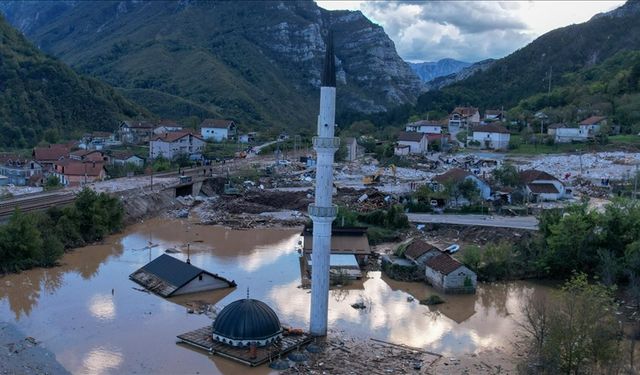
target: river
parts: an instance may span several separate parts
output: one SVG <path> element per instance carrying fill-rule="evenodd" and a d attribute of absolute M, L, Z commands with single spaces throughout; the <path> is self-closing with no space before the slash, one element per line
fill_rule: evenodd
<path fill-rule="evenodd" d="M 192 374 L 201 373 L 240 374 L 267 374 L 270 370 L 265 366 L 253 369 L 176 344 L 176 335 L 210 324 L 211 320 L 206 315 L 188 314 L 185 304 L 195 299 L 215 303 L 220 307 L 247 295 L 265 302 L 277 312 L 282 322 L 294 327 L 307 328 L 309 319 L 309 291 L 301 288 L 297 243 L 300 229 L 271 229 L 231 230 L 220 227 L 196 225 L 184 220 L 155 218 L 129 227 L 122 233 L 108 237 L 103 243 L 74 250 L 63 257 L 59 267 L 32 270 L 0 278 L 0 320 L 14 324 L 28 336 L 33 336 L 56 355 L 58 361 L 73 374 Z M 329 321 L 331 334 L 380 339 L 422 348 L 450 355 L 475 352 L 496 348 L 510 348 L 514 342 L 523 302 L 530 293 L 548 293 L 548 287 L 528 282 L 480 284 L 476 295 L 444 296 L 445 304 L 434 307 L 419 305 L 418 300 L 437 293 L 425 284 L 392 281 L 377 272 L 369 272 L 367 279 L 330 292 Z M 182 250 L 175 257 L 186 259 L 187 243 L 192 264 L 237 282 L 238 288 L 204 294 L 166 299 L 134 289 L 140 287 L 128 278 L 129 274 L 170 248 Z M 371 306 L 364 310 L 352 309 L 351 304 L 360 300 L 366 300 Z"/>

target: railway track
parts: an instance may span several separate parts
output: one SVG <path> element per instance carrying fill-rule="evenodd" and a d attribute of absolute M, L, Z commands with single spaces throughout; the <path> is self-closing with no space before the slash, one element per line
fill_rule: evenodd
<path fill-rule="evenodd" d="M 30 197 L 15 198 L 7 201 L 0 202 L 0 220 L 7 220 L 13 213 L 17 209 L 23 212 L 28 212 L 48 209 L 48 208 L 56 206 L 70 204 L 76 199 L 75 194 L 66 192 L 68 193 L 55 193 Z"/>

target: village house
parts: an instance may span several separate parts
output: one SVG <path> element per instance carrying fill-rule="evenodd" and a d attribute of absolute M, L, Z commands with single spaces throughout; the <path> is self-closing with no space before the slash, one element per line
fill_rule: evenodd
<path fill-rule="evenodd" d="M 114 151 L 111 155 L 110 160 L 113 165 L 124 165 L 129 164 L 134 165 L 138 167 L 143 167 L 144 165 L 145 159 L 139 156 L 132 152 L 126 151 Z"/>
<path fill-rule="evenodd" d="M 184 262 L 166 254 L 162 254 L 146 265 L 132 273 L 129 278 L 142 286 L 152 292 L 166 298 L 173 296 L 233 287 L 237 286 L 235 281 L 230 281 L 225 278 L 201 269 L 192 265 L 188 259 Z"/>
<path fill-rule="evenodd" d="M 149 142 L 153 134 L 153 131 L 155 127 L 152 123 L 144 121 L 123 121 L 119 126 L 117 132 L 117 139 L 124 144 L 140 144 Z"/>
<path fill-rule="evenodd" d="M 437 149 L 440 151 L 444 151 L 448 148 L 450 141 L 450 135 L 446 134 L 426 134 L 427 140 L 427 145 L 426 149 L 433 151 Z"/>
<path fill-rule="evenodd" d="M 525 192 L 530 198 L 530 200 L 535 202 L 542 201 L 553 201 L 565 198 L 571 195 L 570 191 L 567 190 L 562 182 L 548 173 L 537 170 L 526 170 L 519 173 L 520 182 L 525 188 Z"/>
<path fill-rule="evenodd" d="M 200 135 L 182 131 L 183 132 L 172 132 L 158 135 L 152 139 L 150 143 L 149 156 L 152 159 L 163 157 L 168 159 L 172 159 L 180 155 L 186 155 L 191 159 L 196 159 L 201 158 L 201 154 L 205 146 L 205 142 Z"/>
<path fill-rule="evenodd" d="M 607 118 L 603 116 L 592 116 L 580 122 L 577 127 L 573 127 L 557 128 L 555 132 L 555 142 L 559 143 L 582 142 L 586 142 L 595 138 L 595 137 L 607 123 Z"/>
<path fill-rule="evenodd" d="M 405 130 L 408 132 L 414 132 L 432 134 L 441 134 L 443 131 L 443 125 L 433 121 L 421 120 L 416 122 L 410 123 L 406 125 Z"/>
<path fill-rule="evenodd" d="M 159 121 L 158 121 L 154 129 L 153 128 L 153 133 L 154 135 L 158 135 L 170 132 L 182 131 L 183 130 L 183 126 L 172 120 L 168 120 L 164 119 Z"/>
<path fill-rule="evenodd" d="M 553 123 L 555 124 L 550 124 L 547 128 L 547 134 L 553 136 L 557 135 L 556 134 L 557 129 L 564 128 L 568 127 L 567 126 L 566 124 L 562 123 Z"/>
<path fill-rule="evenodd" d="M 468 127 L 479 124 L 480 122 L 480 116 L 478 108 L 470 107 L 456 107 L 452 112 L 449 117 L 448 125 L 449 127 L 449 131 L 454 134 L 463 129 L 468 129 Z"/>
<path fill-rule="evenodd" d="M 69 154 L 69 158 L 74 160 L 87 161 L 104 162 L 108 161 L 108 157 L 101 151 L 97 150 L 77 150 Z"/>
<path fill-rule="evenodd" d="M 412 262 L 420 269 L 424 269 L 427 261 L 433 257 L 441 254 L 440 249 L 420 239 L 413 239 L 407 246 L 404 252 L 404 257 Z"/>
<path fill-rule="evenodd" d="M 333 227 L 331 234 L 331 244 L 330 269 L 332 273 L 341 272 L 352 279 L 358 279 L 362 278 L 362 273 L 360 267 L 366 264 L 371 253 L 371 249 L 368 239 L 366 227 Z M 307 271 L 310 271 L 313 266 L 311 260 L 313 236 L 313 229 L 310 225 L 303 229 L 303 244 L 302 249 L 306 262 Z"/>
<path fill-rule="evenodd" d="M 504 118 L 504 114 L 502 110 L 500 110 L 486 109 L 484 117 L 484 121 L 488 122 L 497 121 L 502 121 Z"/>
<path fill-rule="evenodd" d="M 6 184 L 11 184 L 16 186 L 37 185 L 41 182 L 43 171 L 42 166 L 37 162 L 33 160 L 22 159 L 16 156 L 6 156 L 1 158 L 0 159 L 0 175 L 6 176 Z"/>
<path fill-rule="evenodd" d="M 490 149 L 501 150 L 507 149 L 510 141 L 510 133 L 504 126 L 497 124 L 493 124 L 481 125 L 473 127 L 471 140 L 479 143 L 481 147 Z"/>
<path fill-rule="evenodd" d="M 436 289 L 444 293 L 459 294 L 471 294 L 475 293 L 477 285 L 477 275 L 472 271 L 461 263 L 446 253 L 441 253 L 429 259 L 428 259 L 425 265 L 425 273 L 426 281 Z"/>
<path fill-rule="evenodd" d="M 82 149 L 93 150 L 101 150 L 121 144 L 122 143 L 116 140 L 114 134 L 109 132 L 96 131 L 84 135 L 78 147 Z"/>
<path fill-rule="evenodd" d="M 424 154 L 427 150 L 427 137 L 425 133 L 412 132 L 400 131 L 398 135 L 398 140 L 397 144 L 402 145 L 409 146 L 409 153 L 414 154 Z"/>
<path fill-rule="evenodd" d="M 57 178 L 63 186 L 80 186 L 85 184 L 103 180 L 107 177 L 103 162 L 82 161 L 71 159 L 62 159 L 54 163 L 54 169 L 51 174 Z"/>
<path fill-rule="evenodd" d="M 213 119 L 206 119 L 200 124 L 201 137 L 205 140 L 212 140 L 218 142 L 229 139 L 235 139 L 237 131 L 236 125 L 233 120 Z"/>
<path fill-rule="evenodd" d="M 480 193 L 480 198 L 484 200 L 490 199 L 491 195 L 491 189 L 489 184 L 472 173 L 460 168 L 453 168 L 442 174 L 435 176 L 432 180 L 436 182 L 436 190 L 442 191 L 450 184 L 458 184 L 468 179 L 475 183 Z M 469 204 L 464 198 L 460 197 L 456 203 L 459 204 Z"/>
<path fill-rule="evenodd" d="M 70 152 L 70 147 L 65 144 L 52 144 L 42 147 L 34 147 L 32 154 L 33 160 L 42 166 L 44 172 L 47 172 L 53 170 L 55 162 L 68 157 Z"/>
<path fill-rule="evenodd" d="M 356 138 L 352 137 L 346 137 L 344 141 L 345 146 L 347 150 L 346 161 L 354 161 L 364 155 L 364 149 L 358 143 Z"/>

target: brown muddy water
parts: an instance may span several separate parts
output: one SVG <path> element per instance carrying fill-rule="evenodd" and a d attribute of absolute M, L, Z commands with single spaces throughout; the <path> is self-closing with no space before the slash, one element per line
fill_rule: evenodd
<path fill-rule="evenodd" d="M 282 322 L 295 327 L 307 328 L 309 319 L 309 291 L 301 288 L 298 254 L 296 248 L 300 229 L 260 229 L 237 231 L 211 226 L 194 225 L 185 220 L 154 219 L 129 227 L 124 233 L 108 237 L 104 244 L 85 247 L 65 255 L 61 267 L 33 270 L 0 278 L 0 321 L 14 322 L 27 336 L 33 336 L 56 355 L 58 361 L 72 373 L 83 374 L 246 374 L 266 374 L 271 371 L 265 366 L 253 369 L 176 344 L 176 335 L 210 324 L 211 320 L 205 315 L 188 314 L 185 304 L 197 300 L 217 303 L 218 308 L 245 296 L 249 287 L 250 297 L 263 300 L 277 312 Z M 430 287 L 419 283 L 403 283 L 387 279 L 378 272 L 370 272 L 365 280 L 331 291 L 329 319 L 331 333 L 366 338 L 370 337 L 452 355 L 513 346 L 523 300 L 532 293 L 547 293 L 550 288 L 526 282 L 480 285 L 476 296 L 442 296 L 447 302 L 434 308 L 421 305 L 417 301 L 435 293 Z M 136 290 L 139 286 L 128 279 L 128 275 L 169 248 L 183 250 L 174 257 L 185 259 L 188 242 L 192 264 L 236 281 L 238 288 L 165 300 L 161 297 Z M 371 306 L 364 310 L 354 310 L 350 304 L 364 299 Z M 148 249 L 149 240 L 158 246 Z"/>

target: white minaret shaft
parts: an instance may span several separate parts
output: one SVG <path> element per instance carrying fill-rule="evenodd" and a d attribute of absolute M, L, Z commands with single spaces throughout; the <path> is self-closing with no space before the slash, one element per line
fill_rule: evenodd
<path fill-rule="evenodd" d="M 333 167 L 334 155 L 339 145 L 339 138 L 334 137 L 335 121 L 335 100 L 336 96 L 335 71 L 335 65 L 333 49 L 333 39 L 330 31 L 328 38 L 320 95 L 320 109 L 317 126 L 318 130 L 317 135 L 313 140 L 314 148 L 317 155 L 316 172 L 315 203 L 309 206 L 309 214 L 313 222 L 312 265 L 312 277 L 310 333 L 315 336 L 324 336 L 327 332 L 329 285 L 329 266 L 331 247 L 331 237 L 332 223 L 336 216 L 337 208 L 332 203 L 333 179 Z"/>

